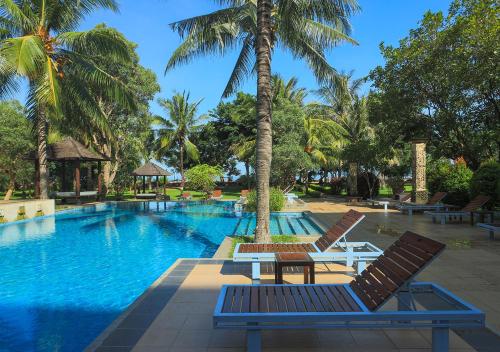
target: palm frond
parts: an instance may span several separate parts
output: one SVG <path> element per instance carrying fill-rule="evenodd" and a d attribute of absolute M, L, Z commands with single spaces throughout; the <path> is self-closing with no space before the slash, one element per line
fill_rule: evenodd
<path fill-rule="evenodd" d="M 244 81 L 251 73 L 255 63 L 255 59 L 253 38 L 251 35 L 247 35 L 243 42 L 242 48 L 239 55 L 232 72 L 230 76 L 227 84 L 223 92 L 222 97 L 226 98 L 234 94 Z"/>
<path fill-rule="evenodd" d="M 45 64 L 46 60 L 46 56 L 43 44 L 39 36 L 34 35 L 29 35 L 20 37 L 4 39 L 0 44 L 0 55 L 3 59 L 3 65 L 9 66 L 19 75 L 30 78 L 35 76 Z"/>

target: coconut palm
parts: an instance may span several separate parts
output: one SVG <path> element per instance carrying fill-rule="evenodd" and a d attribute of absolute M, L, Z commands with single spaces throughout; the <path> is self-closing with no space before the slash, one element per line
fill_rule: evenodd
<path fill-rule="evenodd" d="M 304 88 L 297 88 L 298 80 L 296 77 L 291 77 L 286 83 L 284 80 L 279 74 L 272 75 L 271 88 L 273 95 L 273 103 L 277 103 L 280 99 L 284 99 L 296 104 L 303 105 L 303 101 L 307 94 L 307 90 Z"/>
<path fill-rule="evenodd" d="M 48 198 L 48 176 L 46 150 L 47 146 L 47 126 L 50 121 L 65 119 L 67 125 L 71 119 L 89 118 L 98 120 L 102 117 L 92 91 L 98 89 L 119 103 L 131 103 L 122 85 L 112 76 L 103 71 L 93 59 L 97 55 L 108 60 L 125 61 L 129 60 L 126 44 L 120 38 L 98 28 L 81 32 L 74 30 L 85 15 L 99 8 L 118 10 L 115 0 L 0 0 L 0 96 L 16 91 L 20 87 L 18 79 L 25 79 L 28 84 L 28 98 L 27 102 L 28 114 L 35 122 L 38 141 L 38 151 L 40 186 L 40 198 Z M 78 111 L 79 115 L 65 113 Z M 99 123 L 105 124 L 104 118 Z"/>
<path fill-rule="evenodd" d="M 325 58 L 325 50 L 333 47 L 341 41 L 355 42 L 349 36 L 350 31 L 349 16 L 359 9 L 356 0 L 218 0 L 217 2 L 226 7 L 206 15 L 202 15 L 172 23 L 171 27 L 184 39 L 180 46 L 175 50 L 167 64 L 167 70 L 188 62 L 198 56 L 210 54 L 224 54 L 241 45 L 240 52 L 223 94 L 224 98 L 232 94 L 247 76 L 253 73 L 257 73 L 257 135 L 256 158 L 257 194 L 257 225 L 255 238 L 257 242 L 269 242 L 269 184 L 272 150 L 271 116 L 272 104 L 271 77 L 271 59 L 273 50 L 278 45 L 290 51 L 295 57 L 306 60 L 320 83 L 329 83 L 336 80 L 337 73 Z"/>
<path fill-rule="evenodd" d="M 202 99 L 192 103 L 189 100 L 191 94 L 184 92 L 182 94 L 176 93 L 171 99 L 159 99 L 159 104 L 168 112 L 168 119 L 160 116 L 155 116 L 152 123 L 159 126 L 158 135 L 158 154 L 161 158 L 171 147 L 177 148 L 179 153 L 179 169 L 181 176 L 181 188 L 183 189 L 185 184 L 184 165 L 185 156 L 191 160 L 196 161 L 199 159 L 199 153 L 197 148 L 189 139 L 190 135 L 195 131 L 202 118 L 196 116 L 198 108 Z"/>
<path fill-rule="evenodd" d="M 359 96 L 358 92 L 361 86 L 366 80 L 365 78 L 357 79 L 352 79 L 353 73 L 343 74 L 339 81 L 340 87 L 333 85 L 320 88 L 316 93 L 321 97 L 325 104 L 322 107 L 327 116 L 328 116 L 343 129 L 343 141 L 344 147 L 358 143 L 364 139 L 369 138 L 373 132 L 368 119 L 367 98 Z M 348 191 L 350 195 L 357 195 L 357 184 L 358 164 L 354 158 L 350 155 L 349 166 Z"/>

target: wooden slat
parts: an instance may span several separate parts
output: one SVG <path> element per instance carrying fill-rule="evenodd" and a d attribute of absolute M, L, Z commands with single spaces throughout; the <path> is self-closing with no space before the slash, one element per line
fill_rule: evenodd
<path fill-rule="evenodd" d="M 334 294 L 337 299 L 337 300 L 342 308 L 342 311 L 350 311 L 350 307 L 349 305 L 344 298 L 339 290 L 337 285 L 332 285 L 334 286 L 330 286 L 329 288 L 333 294 Z"/>
<path fill-rule="evenodd" d="M 326 296 L 324 292 L 321 287 L 322 286 L 316 285 L 312 286 L 311 286 L 314 290 L 325 311 L 332 312 L 336 310 L 334 308 Z"/>
<path fill-rule="evenodd" d="M 433 196 L 427 203 L 429 205 L 434 205 L 443 200 L 445 196 L 446 198 L 447 193 L 445 192 L 436 192 Z"/>
<path fill-rule="evenodd" d="M 337 298 L 334 295 L 329 289 L 327 286 L 320 286 L 326 297 L 328 298 L 329 302 L 335 311 L 343 311 L 342 307 L 339 302 Z"/>
<path fill-rule="evenodd" d="M 278 311 L 283 312 L 289 311 L 287 307 L 287 302 L 285 297 L 283 293 L 283 286 L 275 286 L 275 297 L 278 309 Z"/>
<path fill-rule="evenodd" d="M 273 286 L 268 286 L 267 289 L 267 294 L 268 308 L 269 312 L 277 312 L 279 308 L 278 307 L 276 300 L 275 287 Z M 276 287 L 277 288 L 280 286 Z"/>
<path fill-rule="evenodd" d="M 259 312 L 264 313 L 270 312 L 269 311 L 269 310 L 267 298 L 267 286 L 260 286 L 258 287 L 259 293 Z"/>
<path fill-rule="evenodd" d="M 294 301 L 297 311 L 302 312 L 306 311 L 305 306 L 303 302 L 300 294 L 297 287 L 295 286 L 290 286 L 290 291 Z"/>
<path fill-rule="evenodd" d="M 310 312 L 314 312 L 316 311 L 311 298 L 308 293 L 308 292 L 305 287 L 300 285 L 299 287 L 298 285 L 298 290 L 300 293 L 301 298 L 304 303 L 306 311 Z"/>
<path fill-rule="evenodd" d="M 243 295 L 241 308 L 241 312 L 249 312 L 250 310 L 250 293 L 251 291 L 249 286 L 245 286 L 243 289 Z"/>
<path fill-rule="evenodd" d="M 287 308 L 288 311 L 291 312 L 297 312 L 298 310 L 297 306 L 294 299 L 289 286 L 282 286 L 284 295 L 286 300 Z"/>
<path fill-rule="evenodd" d="M 489 196 L 483 195 L 478 195 L 463 208 L 462 207 L 462 211 L 468 212 L 472 212 L 477 210 L 477 209 L 482 207 L 484 205 L 491 199 Z"/>
<path fill-rule="evenodd" d="M 232 310 L 233 297 L 234 295 L 235 289 L 233 286 L 229 286 L 231 287 L 228 287 L 224 301 L 222 312 L 231 312 Z"/>
<path fill-rule="evenodd" d="M 232 306 L 231 312 L 236 313 L 242 312 L 241 311 L 241 306 L 243 295 L 243 287 L 241 286 L 237 286 L 235 290 L 234 298 Z"/>
<path fill-rule="evenodd" d="M 259 300 L 258 302 L 259 296 L 258 288 L 257 286 L 253 286 L 251 287 L 250 298 L 250 312 L 254 313 L 258 312 L 259 308 Z"/>
<path fill-rule="evenodd" d="M 339 291 L 343 293 L 342 294 L 345 299 L 350 306 L 351 307 L 351 311 L 361 311 L 361 309 L 357 303 L 354 300 L 349 292 L 342 286 L 338 286 Z"/>
<path fill-rule="evenodd" d="M 356 281 L 352 281 L 350 284 L 351 289 L 353 290 L 358 297 L 365 305 L 368 309 L 373 311 L 374 310 L 378 307 L 371 299 L 363 290 Z"/>

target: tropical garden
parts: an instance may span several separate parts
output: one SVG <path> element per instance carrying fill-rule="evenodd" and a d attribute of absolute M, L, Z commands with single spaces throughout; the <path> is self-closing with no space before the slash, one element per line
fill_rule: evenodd
<path fill-rule="evenodd" d="M 326 59 L 326 53 L 341 43 L 358 44 L 351 34 L 349 18 L 361 9 L 355 1 L 225 0 L 218 11 L 172 23 L 171 28 L 182 40 L 178 48 L 165 59 L 167 72 L 205 55 L 223 55 L 236 48 L 239 54 L 233 68 L 227 72 L 228 79 L 219 104 L 205 113 L 199 109 L 203 97 L 194 97 L 187 91 L 167 95 L 160 90 L 156 74 L 140 64 L 136 45 L 117 30 L 102 24 L 88 31 L 76 31 L 83 16 L 99 9 L 119 10 L 115 0 L 0 0 L 0 191 L 6 200 L 17 197 L 48 197 L 58 186 L 59 165 L 47 162 L 47 146 L 68 136 L 109 158 L 102 168 L 103 194 L 111 199 L 131 197 L 134 179 L 131 172 L 146 161 L 153 160 L 174 170 L 176 175 L 169 186 L 169 193 L 173 198 L 186 189 L 201 197 L 222 186 L 228 198 L 237 197 L 240 189 L 252 189 L 252 205 L 257 214 L 256 241 L 269 241 L 269 212 L 277 191 L 292 189 L 303 198 L 327 195 L 359 195 L 365 198 L 396 194 L 408 187 L 411 176 L 411 141 L 417 138 L 427 142 L 427 179 L 429 192 L 448 191 L 454 204 L 461 205 L 477 193 L 492 195 L 492 208 L 500 203 L 500 96 L 498 3 L 493 0 L 454 0 L 447 14 L 427 12 L 414 29 L 395 46 L 379 44 L 385 64 L 373 68 L 368 77 L 360 77 L 354 72 L 338 72 Z M 296 58 L 305 61 L 317 79 L 317 89 L 309 90 L 302 87 L 300 77 L 282 77 L 272 65 L 273 52 L 277 46 L 284 48 Z M 241 90 L 243 81 L 256 76 L 256 95 Z M 158 103 L 165 110 L 162 115 L 153 114 L 148 104 L 159 96 Z M 12 95 L 21 89 L 27 89 L 26 102 L 12 101 Z M 40 177 L 40 192 L 35 196 L 34 173 Z M 37 171 L 28 152 L 36 153 Z M 96 171 L 87 165 L 88 174 Z"/>

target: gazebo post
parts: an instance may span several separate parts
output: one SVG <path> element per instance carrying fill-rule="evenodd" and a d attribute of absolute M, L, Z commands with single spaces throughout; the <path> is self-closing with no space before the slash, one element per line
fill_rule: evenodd
<path fill-rule="evenodd" d="M 156 177 L 155 189 L 155 193 L 158 194 L 159 178 L 158 174 Z"/>
<path fill-rule="evenodd" d="M 143 176 L 143 185 L 142 189 L 143 187 L 143 192 L 141 193 L 145 194 L 146 192 L 146 176 Z"/>
<path fill-rule="evenodd" d="M 97 187 L 98 193 L 98 200 L 101 200 L 102 190 L 102 176 L 101 171 L 102 173 L 101 166 L 101 161 L 98 161 L 98 165 L 97 163 L 98 169 L 98 183 Z"/>
<path fill-rule="evenodd" d="M 75 195 L 77 204 L 79 204 L 81 203 L 80 198 L 80 160 L 77 160 L 75 163 L 75 174 L 74 172 L 75 178 Z"/>
<path fill-rule="evenodd" d="M 61 163 L 61 170 L 62 168 L 61 175 L 61 189 L 63 192 L 66 191 L 66 164 L 64 160 Z"/>
<path fill-rule="evenodd" d="M 134 193 L 134 197 L 138 196 L 137 195 L 137 177 L 138 176 L 134 175 L 134 183 L 133 187 Z"/>
<path fill-rule="evenodd" d="M 38 199 L 40 198 L 40 180 L 39 165 L 39 161 L 36 157 L 35 160 L 35 191 L 34 189 L 35 194 L 35 198 Z"/>
<path fill-rule="evenodd" d="M 163 188 L 163 192 L 165 196 L 166 194 L 166 176 L 163 176 L 164 183 Z"/>

